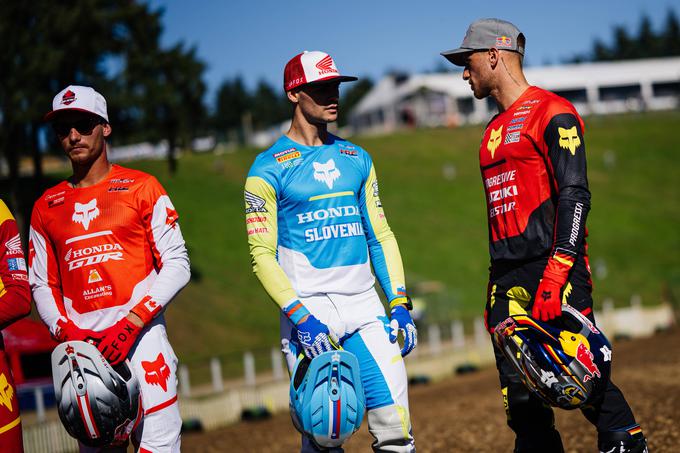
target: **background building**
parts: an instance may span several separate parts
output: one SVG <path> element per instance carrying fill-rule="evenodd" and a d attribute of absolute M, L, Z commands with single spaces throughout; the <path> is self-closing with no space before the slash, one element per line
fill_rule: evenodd
<path fill-rule="evenodd" d="M 574 64 L 526 68 L 525 73 L 529 83 L 552 91 L 572 102 L 582 115 L 615 113 L 631 111 L 673 109 L 679 106 L 680 92 L 680 57 Z M 409 75 L 390 75 L 380 80 L 357 105 L 352 112 L 350 121 L 355 133 L 382 133 L 410 127 L 422 127 L 453 126 L 482 123 L 489 120 L 496 111 L 495 102 L 489 98 L 482 100 L 475 99 L 467 82 L 463 80 L 461 72 Z"/>

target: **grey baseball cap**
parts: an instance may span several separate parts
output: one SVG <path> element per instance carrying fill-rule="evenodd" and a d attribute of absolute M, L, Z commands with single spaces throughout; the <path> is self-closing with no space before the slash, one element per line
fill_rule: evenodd
<path fill-rule="evenodd" d="M 519 45 L 518 38 L 522 34 L 516 26 L 509 22 L 494 18 L 480 19 L 472 23 L 468 28 L 466 34 L 460 47 L 455 49 L 450 50 L 440 53 L 454 65 L 465 66 L 465 60 L 470 53 L 477 50 L 484 50 L 492 48 L 514 51 L 524 55 L 524 47 Z"/>

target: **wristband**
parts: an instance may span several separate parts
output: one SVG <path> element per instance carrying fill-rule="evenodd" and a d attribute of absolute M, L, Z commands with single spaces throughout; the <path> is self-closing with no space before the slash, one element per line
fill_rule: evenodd
<path fill-rule="evenodd" d="M 405 305 L 408 310 L 413 310 L 413 305 L 411 300 L 410 297 L 406 296 L 404 297 L 398 297 L 389 302 L 389 306 L 390 310 L 394 308 L 395 306 L 400 305 Z"/>
<path fill-rule="evenodd" d="M 285 315 L 290 319 L 293 324 L 297 326 L 300 320 L 311 313 L 309 311 L 299 300 L 295 300 L 287 306 L 282 309 Z"/>
<path fill-rule="evenodd" d="M 162 307 L 155 301 L 151 297 L 147 295 L 136 305 L 129 311 L 133 313 L 139 317 L 145 325 L 149 324 L 156 315 L 160 313 Z"/>

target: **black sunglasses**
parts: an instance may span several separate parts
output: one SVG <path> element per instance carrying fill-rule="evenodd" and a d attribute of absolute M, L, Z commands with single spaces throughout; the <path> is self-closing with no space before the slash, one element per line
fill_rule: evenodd
<path fill-rule="evenodd" d="M 103 123 L 103 120 L 95 118 L 87 118 L 69 122 L 56 122 L 52 123 L 52 127 L 56 134 L 61 137 L 65 137 L 70 133 L 71 129 L 76 129 L 77 132 L 82 135 L 90 135 L 96 126 Z"/>

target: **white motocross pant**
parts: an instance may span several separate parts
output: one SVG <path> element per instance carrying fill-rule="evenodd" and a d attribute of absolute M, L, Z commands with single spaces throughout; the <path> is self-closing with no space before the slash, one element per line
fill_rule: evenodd
<path fill-rule="evenodd" d="M 390 343 L 388 336 L 389 328 L 389 319 L 376 291 L 372 288 L 368 291 L 355 295 L 325 294 L 301 299 L 306 308 L 330 329 L 340 340 L 342 347 L 356 356 L 360 365 L 360 372 L 365 394 L 369 431 L 375 440 L 372 445 L 374 452 L 387 452 L 410 453 L 415 452 L 415 448 L 409 416 L 406 369 L 397 344 Z M 294 368 L 298 354 L 301 350 L 295 337 L 293 324 L 282 313 L 281 324 L 282 352 L 284 353 L 290 374 Z M 325 451 L 318 449 L 308 437 L 303 436 L 301 452 Z M 342 448 L 332 450 L 342 452 Z"/>
<path fill-rule="evenodd" d="M 178 360 L 168 340 L 162 316 L 159 316 L 143 330 L 136 344 L 131 351 L 129 358 L 132 370 L 140 384 L 144 415 L 131 437 L 132 442 L 139 453 L 179 453 L 181 440 L 180 433 L 182 421 L 177 400 L 177 382 L 176 373 Z M 80 444 L 80 451 L 89 453 L 100 452 L 126 452 L 126 448 L 95 449 Z"/>

